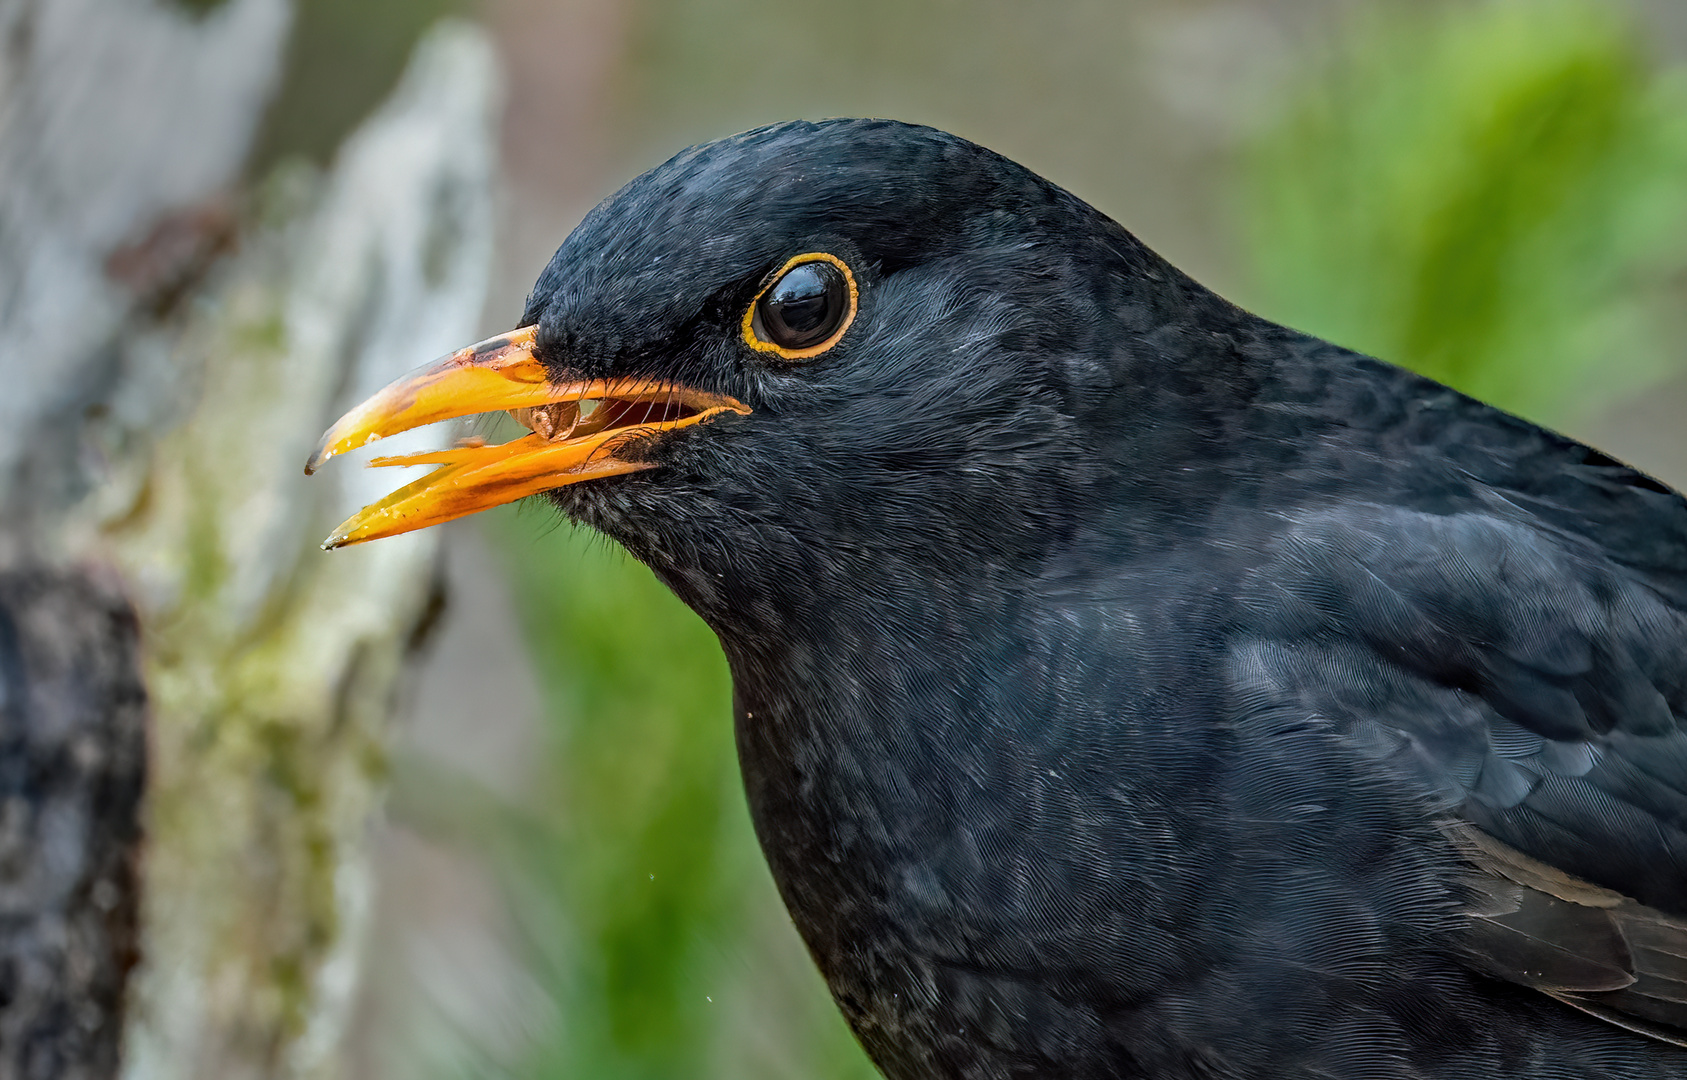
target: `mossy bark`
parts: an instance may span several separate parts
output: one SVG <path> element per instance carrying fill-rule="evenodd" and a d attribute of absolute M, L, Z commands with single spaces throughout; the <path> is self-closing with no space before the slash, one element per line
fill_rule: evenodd
<path fill-rule="evenodd" d="M 363 475 L 350 463 L 310 481 L 301 472 L 314 440 L 340 410 L 396 375 L 473 337 L 488 278 L 496 69 L 482 34 L 464 24 L 446 24 L 423 39 L 394 95 L 341 146 L 328 169 L 282 164 L 248 193 L 237 180 L 284 45 L 287 9 L 282 0 L 232 0 L 201 12 L 115 0 L 0 0 L 7 81 L 0 124 L 0 281 L 0 378 L 18 389 L 0 407 L 0 501 L 9 529 L 0 558 L 44 562 L 75 574 L 94 564 L 114 569 L 138 616 L 151 726 L 137 972 L 129 988 L 122 1072 L 137 1079 L 341 1076 L 342 1029 L 356 984 L 368 882 L 363 835 L 385 787 L 385 730 L 407 659 L 439 609 L 434 541 L 425 534 L 331 555 L 316 546 L 334 522 L 401 479 Z M 72 71 L 61 51 L 81 46 Z"/>

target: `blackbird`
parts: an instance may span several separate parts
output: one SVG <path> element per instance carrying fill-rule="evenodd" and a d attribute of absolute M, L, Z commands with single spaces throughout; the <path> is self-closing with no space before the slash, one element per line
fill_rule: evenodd
<path fill-rule="evenodd" d="M 873 119 L 769 126 L 682 152 L 595 208 L 560 247 L 532 291 L 519 330 L 466 349 L 380 392 L 330 429 L 311 465 L 378 437 L 445 418 L 510 409 L 532 432 L 515 441 L 376 460 L 440 467 L 340 526 L 329 548 L 414 529 L 536 492 L 626 546 L 716 631 L 733 674 L 736 741 L 753 821 L 780 893 L 841 1009 L 878 1067 L 893 1080 L 1039 1078 L 1687 1078 L 1687 501 L 1608 456 L 1409 372 L 1249 315 L 1192 281 L 1094 208 L 1015 163 L 942 131 Z"/>

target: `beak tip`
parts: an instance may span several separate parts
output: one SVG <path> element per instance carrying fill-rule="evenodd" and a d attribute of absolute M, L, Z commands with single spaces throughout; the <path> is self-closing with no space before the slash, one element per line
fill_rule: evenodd
<path fill-rule="evenodd" d="M 330 438 L 332 431 L 324 436 L 313 451 L 304 468 L 305 475 L 313 475 L 328 460 L 335 456 L 342 448 L 333 447 Z"/>

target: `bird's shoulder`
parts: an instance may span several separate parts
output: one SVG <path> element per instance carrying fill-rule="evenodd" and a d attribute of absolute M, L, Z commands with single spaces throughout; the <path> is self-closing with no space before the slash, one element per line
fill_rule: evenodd
<path fill-rule="evenodd" d="M 1251 403 L 1249 436 L 1237 440 L 1239 455 L 1253 469 L 1259 507 L 1394 506 L 1444 515 L 1461 512 L 1503 521 L 1565 548 L 1593 555 L 1665 596 L 1676 607 L 1687 611 L 1687 498 L 1656 478 L 1589 445 L 1475 399 L 1411 371 L 1292 332 L 1254 346 L 1274 358 Z M 1286 447 L 1273 459 L 1268 447 Z"/>

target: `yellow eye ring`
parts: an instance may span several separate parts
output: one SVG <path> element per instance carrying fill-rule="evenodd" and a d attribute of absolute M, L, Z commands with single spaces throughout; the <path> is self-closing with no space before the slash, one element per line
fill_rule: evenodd
<path fill-rule="evenodd" d="M 842 259 L 825 252 L 811 252 L 792 257 L 776 271 L 746 309 L 741 324 L 742 338 L 749 347 L 759 352 L 770 353 L 786 360 L 804 360 L 817 356 L 831 348 L 850 327 L 858 309 L 859 293 L 853 273 Z M 826 320 L 819 325 L 826 330 L 823 340 L 800 347 L 790 347 L 769 339 L 773 328 L 791 332 L 789 327 L 770 328 L 766 323 L 777 316 L 770 310 L 764 310 L 764 303 L 795 269 L 819 264 L 841 276 L 842 288 L 835 299 L 845 304 L 836 314 L 829 315 L 824 305 L 833 298 L 829 292 L 819 297 L 822 304 L 820 318 Z M 821 275 L 820 286 L 838 282 L 837 276 Z M 812 304 L 815 298 L 812 294 L 805 302 Z M 815 282 L 804 282 L 812 289 Z"/>

